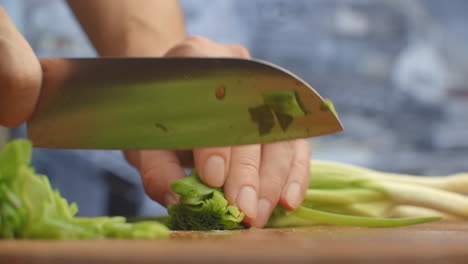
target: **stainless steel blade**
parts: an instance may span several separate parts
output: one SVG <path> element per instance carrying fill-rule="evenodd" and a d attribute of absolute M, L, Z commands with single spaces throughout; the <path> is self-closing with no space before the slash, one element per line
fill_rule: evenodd
<path fill-rule="evenodd" d="M 325 106 L 323 98 L 306 83 L 293 74 L 277 66 L 264 61 L 228 58 L 121 58 L 65 59 L 43 59 L 43 65 L 47 64 L 44 83 L 37 109 L 28 124 L 28 135 L 36 147 L 90 149 L 188 149 L 202 147 L 240 145 L 310 137 L 341 131 L 342 126 L 337 116 Z M 289 91 L 297 97 L 297 101 L 304 114 L 284 111 L 271 105 L 276 92 Z"/>

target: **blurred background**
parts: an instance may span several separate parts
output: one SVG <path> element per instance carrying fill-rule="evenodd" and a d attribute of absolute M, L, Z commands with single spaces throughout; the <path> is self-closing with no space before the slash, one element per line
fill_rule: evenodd
<path fill-rule="evenodd" d="M 468 7 L 468 1 L 462 0 L 441 1 L 437 0 L 294 0 L 229 0 L 205 1 L 182 0 L 189 33 L 206 36 L 218 42 L 243 44 L 249 49 L 253 57 L 271 61 L 296 73 L 308 82 L 325 97 L 330 98 L 335 104 L 345 128 L 345 132 L 309 140 L 313 147 L 313 158 L 343 161 L 378 169 L 426 175 L 446 174 L 461 171 L 468 171 L 468 18 L 465 11 Z M 24 34 L 39 56 L 56 56 L 79 57 L 96 56 L 94 51 L 64 2 L 60 0 L 0 0 L 20 30 Z"/>

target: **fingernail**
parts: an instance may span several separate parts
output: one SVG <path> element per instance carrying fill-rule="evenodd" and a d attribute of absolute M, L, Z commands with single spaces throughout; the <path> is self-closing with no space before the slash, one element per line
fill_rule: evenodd
<path fill-rule="evenodd" d="M 257 194 L 254 188 L 253 188 L 249 186 L 244 186 L 240 191 L 238 195 L 237 202 L 238 207 L 242 210 L 241 211 L 245 213 L 247 217 L 253 219 L 256 217 L 257 211 L 257 205 L 258 203 L 257 198 Z"/>
<path fill-rule="evenodd" d="M 168 193 L 167 192 L 164 196 L 164 202 L 166 207 L 170 206 L 168 205 L 173 205 L 177 203 L 176 199 L 170 194 Z"/>
<path fill-rule="evenodd" d="M 301 190 L 301 186 L 297 183 L 291 183 L 288 187 L 285 199 L 288 205 L 293 208 L 298 208 L 301 202 L 301 198 L 300 194 Z"/>
<path fill-rule="evenodd" d="M 252 226 L 257 227 L 264 227 L 266 223 L 267 223 L 271 213 L 271 204 L 269 200 L 265 199 L 260 199 L 258 203 L 258 210 L 257 215 L 255 219 L 252 223 Z"/>
<path fill-rule="evenodd" d="M 203 171 L 203 175 L 206 181 L 214 187 L 220 187 L 222 186 L 224 182 L 225 166 L 225 162 L 223 158 L 217 155 L 212 155 L 214 156 L 211 156 L 206 160 L 205 165 Z"/>

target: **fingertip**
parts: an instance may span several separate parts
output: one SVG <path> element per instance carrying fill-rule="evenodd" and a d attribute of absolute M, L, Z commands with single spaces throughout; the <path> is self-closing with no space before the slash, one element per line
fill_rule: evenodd
<path fill-rule="evenodd" d="M 285 189 L 282 196 L 283 197 L 281 203 L 283 208 L 287 210 L 296 210 L 301 204 L 304 198 L 304 196 L 302 193 L 302 188 L 300 184 L 296 182 L 291 182 L 293 183 L 288 184 Z"/>
<path fill-rule="evenodd" d="M 251 225 L 250 226 L 258 228 L 263 228 L 267 223 L 271 215 L 273 209 L 272 207 L 272 203 L 267 199 L 263 198 L 258 201 L 258 207 L 257 205 L 258 211 L 255 219 L 249 223 Z"/>
<path fill-rule="evenodd" d="M 234 56 L 242 58 L 249 58 L 251 57 L 249 52 L 247 48 L 241 45 L 237 44 L 230 44 L 232 45 L 228 45 L 228 46 L 231 50 Z"/>
<path fill-rule="evenodd" d="M 185 40 L 171 48 L 165 53 L 164 57 L 199 57 L 210 56 L 209 52 L 212 48 L 218 46 L 214 42 L 202 36 L 194 35 L 186 38 Z"/>
<path fill-rule="evenodd" d="M 209 157 L 208 157 L 203 167 L 202 172 L 202 180 L 207 184 L 213 187 L 219 188 L 220 187 L 224 184 L 225 178 L 226 169 L 225 162 L 224 158 L 218 155 L 213 155 Z"/>
<path fill-rule="evenodd" d="M 249 219 L 254 219 L 257 217 L 258 203 L 258 198 L 256 190 L 253 187 L 249 186 L 243 186 L 239 192 L 236 203 L 240 210 L 245 213 L 246 217 L 251 218 Z"/>
<path fill-rule="evenodd" d="M 225 182 L 229 166 L 230 152 L 230 148 L 226 147 L 227 148 L 211 148 L 197 149 L 193 151 L 194 155 L 195 167 L 197 169 L 200 178 L 203 182 L 211 187 L 218 188 L 223 186 Z"/>
<path fill-rule="evenodd" d="M 190 35 L 192 36 L 188 36 L 185 40 L 186 42 L 199 43 L 207 43 L 211 44 L 214 42 L 209 39 L 205 37 L 198 35 Z"/>
<path fill-rule="evenodd" d="M 295 153 L 287 183 L 283 189 L 281 195 L 280 203 L 283 208 L 287 210 L 295 210 L 299 208 L 303 201 L 309 184 L 310 178 L 310 146 L 306 140 L 295 140 L 296 148 L 295 146 L 296 153 Z"/>

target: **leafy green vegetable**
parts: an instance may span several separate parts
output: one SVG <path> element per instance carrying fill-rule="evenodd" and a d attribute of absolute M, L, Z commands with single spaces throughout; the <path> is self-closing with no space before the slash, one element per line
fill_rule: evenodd
<path fill-rule="evenodd" d="M 351 208 L 360 209 L 364 216 L 389 216 L 395 207 L 408 205 L 437 210 L 441 216 L 446 213 L 468 219 L 468 198 L 461 193 L 468 192 L 468 173 L 459 173 L 454 175 L 434 177 L 425 177 L 382 172 L 348 164 L 328 161 L 311 161 L 309 193 L 306 198 L 306 202 L 313 202 L 317 205 L 326 206 L 331 205 L 327 201 L 318 203 L 319 199 L 315 199 L 314 190 L 320 190 L 325 193 L 340 192 L 352 189 L 355 193 L 350 193 L 346 196 L 348 200 L 348 204 L 342 204 L 341 209 Z M 419 216 L 411 213 L 406 216 Z"/>
<path fill-rule="evenodd" d="M 281 208 L 277 207 L 267 223 L 267 227 L 279 228 L 280 227 L 290 227 L 309 226 L 317 224 L 351 226 L 374 227 L 393 227 L 410 225 L 428 222 L 441 219 L 437 217 L 401 218 L 390 218 L 368 217 L 332 213 L 322 210 L 314 209 L 303 206 L 300 206 L 296 211 L 287 211 Z"/>
<path fill-rule="evenodd" d="M 171 189 L 175 192 L 180 195 L 180 203 L 178 204 L 169 206 L 168 211 L 170 216 L 169 227 L 175 230 L 213 230 L 236 229 L 244 227 L 240 224 L 243 219 L 244 215 L 237 207 L 229 205 L 225 197 L 223 192 L 219 189 L 212 188 L 207 186 L 200 181 L 194 169 L 190 176 L 175 182 L 171 185 Z"/>
<path fill-rule="evenodd" d="M 399 190 L 403 190 L 410 185 L 395 187 L 376 177 L 376 172 L 368 169 L 338 163 L 318 161 L 312 163 L 310 184 L 305 199 L 300 208 L 294 211 L 287 211 L 282 208 L 276 207 L 266 226 L 273 228 L 307 226 L 322 224 L 344 225 L 370 227 L 394 227 L 428 222 L 437 220 L 441 217 L 422 217 L 388 218 L 387 214 L 405 195 L 401 191 L 399 196 L 394 194 Z M 172 184 L 171 189 L 181 196 L 181 203 L 169 207 L 170 223 L 170 228 L 188 230 L 207 230 L 240 228 L 243 215 L 237 208 L 229 205 L 223 194 L 221 189 L 211 188 L 205 185 L 198 179 L 195 169 L 191 175 Z M 425 187 L 417 186 L 411 186 L 420 190 Z M 428 194 L 435 194 L 431 190 Z M 407 197 L 405 201 L 411 201 Z"/>
<path fill-rule="evenodd" d="M 101 217 L 93 218 L 75 217 L 79 207 L 74 203 L 69 204 L 60 194 L 57 190 L 53 190 L 46 176 L 37 174 L 29 165 L 31 160 L 32 146 L 28 140 L 15 140 L 6 145 L 0 152 L 0 237 L 7 238 L 26 238 L 59 239 L 102 238 L 108 237 L 123 238 L 160 238 L 169 236 L 169 230 L 164 225 L 154 222 L 142 222 L 133 224 L 127 223 L 125 217 Z"/>
<path fill-rule="evenodd" d="M 37 174 L 30 166 L 32 147 L 28 140 L 14 140 L 0 151 L 0 238 L 31 238 L 64 239 L 99 238 L 111 237 L 120 238 L 154 238 L 167 237 L 170 233 L 168 227 L 175 230 L 216 230 L 244 228 L 242 221 L 245 215 L 236 207 L 228 204 L 222 189 L 208 187 L 200 181 L 195 170 L 187 177 L 173 183 L 170 188 L 180 196 L 180 203 L 168 207 L 169 217 L 159 218 L 134 218 L 130 224 L 124 217 L 101 217 L 93 218 L 75 217 L 78 210 L 77 204 L 67 202 L 58 191 L 52 189 L 46 176 Z M 391 227 L 422 223 L 437 220 L 441 217 L 428 217 L 427 213 L 443 216 L 451 216 L 468 219 L 468 198 L 461 193 L 468 192 L 468 174 L 461 173 L 437 179 L 380 172 L 364 168 L 341 163 L 321 161 L 311 161 L 310 183 L 304 201 L 298 210 L 289 211 L 276 207 L 266 227 L 295 227 L 322 224 L 347 225 L 373 227 Z M 397 211 L 403 218 L 390 218 Z M 406 206 L 405 210 L 395 210 L 401 206 Z"/>

